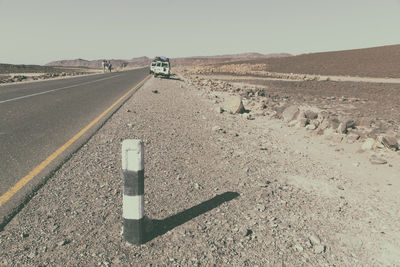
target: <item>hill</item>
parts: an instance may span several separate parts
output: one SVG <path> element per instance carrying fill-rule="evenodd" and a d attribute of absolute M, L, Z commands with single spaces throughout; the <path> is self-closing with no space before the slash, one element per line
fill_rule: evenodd
<path fill-rule="evenodd" d="M 170 63 L 174 66 L 187 66 L 203 64 L 211 64 L 235 60 L 240 59 L 246 60 L 250 59 L 275 57 L 288 56 L 290 54 L 268 54 L 266 55 L 258 53 L 245 53 L 241 54 L 233 54 L 227 55 L 207 56 L 187 57 L 179 58 L 172 58 Z M 73 60 L 64 60 L 54 61 L 46 64 L 45 66 L 67 66 L 95 68 L 101 68 L 102 59 L 89 61 L 82 59 L 75 59 Z M 114 66 L 119 67 L 123 65 L 130 67 L 145 67 L 149 65 L 152 59 L 145 57 L 139 57 L 126 60 L 122 59 L 112 59 L 111 61 Z"/>
<path fill-rule="evenodd" d="M 293 73 L 325 75 L 336 75 L 370 77 L 387 77 L 391 78 L 400 77 L 400 45 L 390 45 L 386 46 L 368 48 L 338 51 L 304 54 L 296 56 L 262 59 L 238 61 L 234 64 L 250 63 L 251 64 L 266 64 L 266 70 L 272 72 Z"/>

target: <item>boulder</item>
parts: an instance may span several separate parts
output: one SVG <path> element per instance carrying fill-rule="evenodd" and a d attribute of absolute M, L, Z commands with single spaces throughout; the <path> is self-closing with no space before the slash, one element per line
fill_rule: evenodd
<path fill-rule="evenodd" d="M 350 132 L 346 137 L 348 143 L 354 143 L 361 137 L 356 133 Z"/>
<path fill-rule="evenodd" d="M 390 149 L 395 150 L 395 151 L 399 149 L 399 145 L 396 138 L 394 136 L 384 135 L 379 137 L 379 141 L 386 147 Z"/>
<path fill-rule="evenodd" d="M 318 115 L 319 114 L 310 110 L 308 110 L 304 112 L 305 117 L 308 119 L 312 120 L 317 119 Z"/>
<path fill-rule="evenodd" d="M 337 132 L 342 134 L 346 134 L 348 131 L 348 129 L 354 129 L 356 124 L 355 123 L 353 120 L 347 120 L 345 121 L 340 123 L 337 129 Z"/>
<path fill-rule="evenodd" d="M 289 122 L 296 118 L 299 113 L 299 109 L 297 105 L 292 105 L 284 109 L 283 114 L 282 112 L 282 117 L 285 122 Z"/>
<path fill-rule="evenodd" d="M 319 126 L 319 129 L 324 130 L 328 128 L 329 126 L 329 121 L 326 119 L 322 120 L 322 121 Z"/>
<path fill-rule="evenodd" d="M 233 114 L 242 114 L 246 111 L 243 104 L 242 99 L 240 96 L 230 96 L 225 99 L 225 105 L 224 109 Z"/>
<path fill-rule="evenodd" d="M 317 128 L 314 124 L 310 124 L 306 126 L 306 129 L 309 130 L 315 130 Z"/>
<path fill-rule="evenodd" d="M 299 122 L 299 126 L 302 127 L 304 127 L 308 125 L 309 124 L 309 120 L 307 118 L 303 117 L 304 118 L 300 118 Z"/>
<path fill-rule="evenodd" d="M 367 138 L 364 142 L 361 147 L 363 151 L 364 150 L 371 150 L 373 149 L 375 144 L 375 140 L 372 138 Z"/>
<path fill-rule="evenodd" d="M 332 117 L 330 118 L 329 119 L 329 124 L 332 128 L 333 129 L 337 129 L 340 123 L 340 122 L 337 117 Z"/>

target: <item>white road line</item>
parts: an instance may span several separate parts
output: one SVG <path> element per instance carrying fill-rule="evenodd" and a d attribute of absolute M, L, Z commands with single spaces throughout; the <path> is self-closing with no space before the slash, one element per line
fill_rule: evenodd
<path fill-rule="evenodd" d="M 0 104 L 8 102 L 17 101 L 15 100 L 23 99 L 35 96 L 57 91 L 61 90 L 75 87 L 92 83 L 100 81 L 114 78 L 122 75 L 121 73 L 120 75 L 116 75 L 111 77 L 104 78 L 92 81 L 90 81 L 74 85 L 58 88 L 47 91 L 42 92 L 28 95 L 18 97 L 1 101 L 0 100 Z"/>

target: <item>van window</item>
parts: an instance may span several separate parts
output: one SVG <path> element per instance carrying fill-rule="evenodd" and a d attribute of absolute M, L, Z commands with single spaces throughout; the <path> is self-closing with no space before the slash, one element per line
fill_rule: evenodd
<path fill-rule="evenodd" d="M 161 62 L 158 62 L 157 65 L 159 67 L 161 67 Z"/>
<path fill-rule="evenodd" d="M 168 63 L 162 63 L 162 67 L 168 67 Z"/>
<path fill-rule="evenodd" d="M 154 62 L 150 65 L 152 66 L 156 66 L 156 63 Z"/>

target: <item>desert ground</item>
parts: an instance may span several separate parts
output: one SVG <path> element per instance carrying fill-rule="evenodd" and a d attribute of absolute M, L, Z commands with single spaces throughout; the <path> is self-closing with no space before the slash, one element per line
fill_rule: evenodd
<path fill-rule="evenodd" d="M 400 266 L 400 174 L 400 85 L 392 80 L 400 77 L 390 72 L 367 76 L 368 71 L 352 72 L 347 78 L 336 71 L 336 64 L 319 72 L 290 72 L 289 57 L 283 57 L 282 69 L 267 68 L 269 59 L 175 67 L 172 79 L 150 78 L 107 122 L 89 141 L 70 158 L 5 227 L 0 233 L 0 265 L 53 266 L 164 266 L 373 266 Z M 126 139 L 142 139 L 145 145 L 145 211 L 147 218 L 146 243 L 137 247 L 124 241 L 121 234 L 122 214 L 121 142 Z M 361 78 L 386 78 L 382 80 L 354 79 Z"/>
<path fill-rule="evenodd" d="M 245 113 L 239 115 L 230 109 L 238 98 L 224 88 L 226 83 L 216 80 L 204 87 L 200 78 L 190 78 L 190 68 L 171 79 L 151 79 L 52 177 L 0 234 L 2 265 L 96 265 L 100 266 L 169 265 L 183 266 L 187 265 L 298 266 L 338 266 L 399 265 L 400 253 L 398 216 L 400 203 L 398 198 L 400 162 L 399 152 L 392 150 L 375 140 L 373 146 L 363 149 L 363 141 L 348 137 L 349 133 L 328 132 L 316 135 L 317 129 L 309 129 L 286 118 L 285 108 L 280 115 L 268 102 L 260 110 L 255 106 L 272 97 L 267 94 L 258 97 L 242 96 Z M 151 221 L 148 225 L 148 241 L 139 247 L 125 243 L 121 236 L 122 218 L 121 140 L 138 138 L 145 142 L 145 213 Z M 313 118 L 321 113 L 310 104 L 304 114 Z"/>

